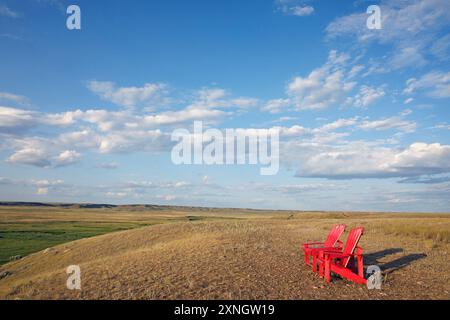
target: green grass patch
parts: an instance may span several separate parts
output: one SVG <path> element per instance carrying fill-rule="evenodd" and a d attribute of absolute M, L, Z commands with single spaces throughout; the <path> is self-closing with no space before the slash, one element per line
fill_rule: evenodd
<path fill-rule="evenodd" d="M 0 265 L 9 261 L 10 257 L 19 255 L 24 256 L 63 243 L 83 238 L 91 237 L 112 232 L 135 228 L 153 224 L 154 223 L 118 223 L 110 222 L 106 223 L 86 222 L 61 222 L 48 221 L 36 223 L 0 223 Z"/>

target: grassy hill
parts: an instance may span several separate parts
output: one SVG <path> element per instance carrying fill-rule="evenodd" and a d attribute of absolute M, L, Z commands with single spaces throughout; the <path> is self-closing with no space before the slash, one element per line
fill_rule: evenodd
<path fill-rule="evenodd" d="M 0 281 L 0 299 L 250 299 L 401 299 L 405 298 L 446 299 L 450 298 L 448 254 L 450 247 L 450 216 L 425 214 L 397 214 L 286 212 L 264 212 L 217 209 L 210 211 L 190 209 L 149 210 L 144 208 L 133 210 L 124 207 L 63 209 L 59 207 L 0 207 L 1 230 L 17 228 L 17 243 L 37 241 L 36 249 L 41 244 L 35 238 L 46 232 L 63 244 L 33 253 L 21 259 L 0 266 L 0 274 L 6 275 Z M 328 286 L 305 266 L 299 247 L 305 240 L 323 240 L 332 224 L 343 222 L 350 227 L 362 225 L 366 230 L 361 242 L 366 254 L 366 265 L 377 264 L 382 268 L 384 275 L 383 291 L 373 291 L 337 278 Z M 66 267 L 73 264 L 81 266 L 82 291 L 71 291 L 66 288 Z M 69 242 L 71 236 L 84 238 Z M 96 233 L 106 233 L 98 236 L 89 237 Z"/>

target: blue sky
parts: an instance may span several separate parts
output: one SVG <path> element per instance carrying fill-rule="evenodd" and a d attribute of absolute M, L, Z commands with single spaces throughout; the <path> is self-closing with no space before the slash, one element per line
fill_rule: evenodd
<path fill-rule="evenodd" d="M 408 1 L 321 1 L 317 0 L 199 1 L 126 1 L 0 0 L 0 200 L 117 203 L 141 203 L 310 210 L 450 211 L 450 11 L 446 0 Z M 277 128 L 280 132 L 280 172 L 274 176 L 260 176 L 258 166 L 177 166 L 172 163 L 170 133 L 177 128 L 190 128 L 197 119 L 214 128 Z M 82 30 L 67 30 L 66 7 L 75 3 L 81 8 Z M 368 5 L 380 5 L 382 30 L 369 30 L 366 25 Z"/>

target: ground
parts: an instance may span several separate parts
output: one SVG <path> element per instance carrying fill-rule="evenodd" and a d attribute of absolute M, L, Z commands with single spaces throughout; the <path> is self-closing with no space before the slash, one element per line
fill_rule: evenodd
<path fill-rule="evenodd" d="M 15 226 L 40 223 L 44 225 L 73 221 L 81 225 L 98 223 L 112 225 L 125 224 L 124 228 L 135 228 L 64 243 L 0 266 L 0 274 L 7 272 L 7 276 L 0 280 L 0 299 L 450 299 L 450 268 L 449 264 L 450 234 L 450 215 L 418 214 L 336 213 L 304 212 L 262 212 L 247 210 L 221 210 L 186 208 L 151 209 L 142 207 L 88 209 L 20 208 L 5 207 L 0 212 L 2 233 L 11 224 Z M 377 264 L 383 271 L 383 290 L 372 290 L 336 277 L 328 285 L 304 265 L 302 252 L 298 249 L 304 241 L 324 239 L 332 225 L 345 222 L 349 228 L 361 225 L 366 229 L 360 243 L 364 249 L 366 265 Z M 70 265 L 80 265 L 82 291 L 68 291 L 66 268 Z"/>

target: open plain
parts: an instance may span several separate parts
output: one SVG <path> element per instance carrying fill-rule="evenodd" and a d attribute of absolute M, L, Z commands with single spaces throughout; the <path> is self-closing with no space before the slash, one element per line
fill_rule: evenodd
<path fill-rule="evenodd" d="M 450 299 L 450 214 L 430 214 L 270 211 L 178 207 L 83 205 L 55 205 L 0 205 L 0 250 L 2 261 L 0 268 L 0 299 Z M 360 243 L 365 252 L 365 265 L 379 265 L 383 273 L 382 290 L 371 290 L 336 277 L 328 285 L 304 265 L 302 253 L 299 248 L 304 241 L 324 239 L 332 225 L 345 222 L 349 227 L 362 226 L 366 229 Z M 66 286 L 67 277 L 66 268 L 70 265 L 79 265 L 81 269 L 81 290 L 68 290 Z M 24 256 L 14 261 L 7 262 L 12 256 Z"/>

